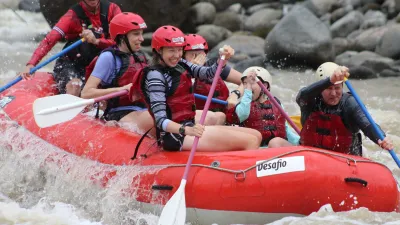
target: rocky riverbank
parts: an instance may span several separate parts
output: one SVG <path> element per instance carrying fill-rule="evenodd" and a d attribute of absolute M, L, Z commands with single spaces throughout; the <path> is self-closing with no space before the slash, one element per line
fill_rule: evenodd
<path fill-rule="evenodd" d="M 138 13 L 143 16 L 149 26 L 147 31 L 144 50 L 151 53 L 149 46 L 151 37 L 151 32 L 161 25 L 170 24 L 178 26 L 186 32 L 198 33 L 204 36 L 212 47 L 211 56 L 216 56 L 218 48 L 224 44 L 229 44 L 235 48 L 236 54 L 231 62 L 237 70 L 242 71 L 249 66 L 258 65 L 263 66 L 267 63 L 282 68 L 314 68 L 326 61 L 333 61 L 350 68 L 352 76 L 363 79 L 381 77 L 400 76 L 400 23 L 400 0 L 308 0 L 304 1 L 286 0 L 156 0 L 139 1 L 135 0 L 113 0 L 125 11 L 130 11 Z M 42 12 L 50 25 L 54 25 L 58 18 L 77 0 L 39 0 Z M 31 3 L 36 0 L 21 0 L 20 7 L 25 1 Z"/>

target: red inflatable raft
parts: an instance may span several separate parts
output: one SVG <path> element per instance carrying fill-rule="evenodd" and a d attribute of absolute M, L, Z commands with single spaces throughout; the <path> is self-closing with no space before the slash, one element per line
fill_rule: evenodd
<path fill-rule="evenodd" d="M 297 146 L 284 148 L 228 152 L 196 152 L 187 182 L 186 191 L 187 221 L 202 224 L 217 224 L 243 223 L 264 224 L 287 216 L 306 215 L 316 211 L 325 204 L 331 204 L 334 211 L 344 211 L 365 207 L 372 211 L 388 212 L 397 211 L 399 204 L 399 194 L 397 184 L 390 170 L 382 164 L 360 157 L 345 155 L 310 147 Z M 142 170 L 154 172 L 142 172 L 132 179 L 131 197 L 144 212 L 160 213 L 163 206 L 179 187 L 189 152 L 167 152 L 157 148 L 153 139 L 145 138 L 140 146 L 137 159 L 131 161 L 137 142 L 142 136 L 115 126 L 109 126 L 90 116 L 81 114 L 70 121 L 47 128 L 39 128 L 35 123 L 32 111 L 32 103 L 38 98 L 56 94 L 54 82 L 50 73 L 36 73 L 35 78 L 29 81 L 23 81 L 6 91 L 0 95 L 0 106 L 5 113 L 0 116 L 1 121 L 14 121 L 41 139 L 67 152 L 108 165 L 133 165 L 143 167 L 155 167 L 160 166 L 160 170 Z M 105 189 L 117 172 L 111 170 L 105 177 L 99 178 Z M 13 123 L 1 123 L 1 129 L 7 129 Z"/>

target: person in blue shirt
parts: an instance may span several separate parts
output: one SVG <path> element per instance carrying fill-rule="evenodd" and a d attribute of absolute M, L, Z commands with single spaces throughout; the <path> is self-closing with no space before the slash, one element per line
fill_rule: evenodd
<path fill-rule="evenodd" d="M 269 72 L 265 68 L 253 66 L 248 68 L 243 72 L 242 79 L 242 83 L 237 90 L 233 91 L 230 97 L 230 102 L 233 99 L 240 102 L 234 107 L 228 107 L 226 115 L 228 124 L 237 125 L 244 127 L 251 128 L 259 131 L 262 135 L 261 147 L 279 147 L 295 145 L 299 144 L 299 137 L 289 126 L 285 119 L 284 115 L 280 112 L 278 108 L 274 106 L 266 94 L 263 93 L 261 88 L 256 81 L 256 77 L 270 90 L 272 82 L 272 78 Z M 280 103 L 280 101 L 275 97 L 276 101 Z"/>
<path fill-rule="evenodd" d="M 147 27 L 145 22 L 142 17 L 136 14 L 128 12 L 123 12 L 113 18 L 110 23 L 110 34 L 117 44 L 115 47 L 106 49 L 98 57 L 94 59 L 86 69 L 89 76 L 85 85 L 81 93 L 81 98 L 95 98 L 119 91 L 124 90 L 130 90 L 133 78 L 138 71 L 146 67 L 148 63 L 144 53 L 140 51 L 143 40 L 143 30 Z M 139 132 L 145 132 L 154 126 L 153 121 L 148 111 L 144 101 L 139 100 L 132 102 L 127 95 L 112 99 L 107 102 L 107 107 L 103 115 L 104 119 L 108 121 L 113 120 L 121 122 L 128 122 L 136 125 Z M 90 67 L 94 67 L 91 72 Z M 153 131 L 152 135 L 156 135 Z"/>

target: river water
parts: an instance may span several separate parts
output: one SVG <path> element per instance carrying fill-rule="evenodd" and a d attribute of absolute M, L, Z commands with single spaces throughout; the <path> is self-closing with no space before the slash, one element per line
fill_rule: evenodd
<path fill-rule="evenodd" d="M 158 216 L 151 214 L 144 214 L 134 210 L 125 208 L 129 203 L 116 197 L 116 193 L 128 183 L 122 178 L 106 190 L 93 190 L 85 188 L 90 186 L 79 176 L 79 172 L 89 167 L 97 167 L 96 163 L 69 156 L 72 170 L 66 177 L 65 172 L 58 168 L 49 168 L 44 172 L 45 158 L 53 152 L 59 150 L 38 140 L 29 133 L 22 129 L 14 128 L 25 138 L 17 138 L 10 136 L 11 132 L 0 133 L 0 224 L 18 224 L 22 225 L 47 224 L 83 225 L 92 224 L 157 224 Z M 42 14 L 8 9 L 0 7 L 0 84 L 4 84 L 15 77 L 16 72 L 22 70 L 38 43 L 34 40 L 50 30 Z M 362 81 L 350 80 L 369 110 L 372 116 L 394 142 L 396 149 L 400 149 L 400 78 L 380 78 Z M 400 213 L 383 213 L 371 212 L 364 208 L 346 212 L 334 213 L 328 205 L 323 207 L 317 212 L 303 218 L 288 217 L 271 223 L 275 225 L 302 224 L 355 224 L 359 225 L 370 224 L 400 224 Z M 299 109 L 294 100 L 298 90 L 313 81 L 313 70 L 298 72 L 286 71 L 268 68 L 273 75 L 272 92 L 281 100 L 290 115 L 299 115 Z M 392 171 L 399 182 L 400 172 L 390 155 L 386 152 L 380 149 L 366 138 L 363 143 L 366 150 L 365 156 L 388 166 Z M 119 168 L 121 174 L 133 174 L 135 169 Z M 58 43 L 49 54 L 55 54 L 61 50 L 62 45 Z M 51 71 L 55 63 L 51 63 L 41 70 Z M 17 151 L 9 151 L 9 146 L 19 149 Z M 98 167 L 98 172 L 105 168 Z"/>

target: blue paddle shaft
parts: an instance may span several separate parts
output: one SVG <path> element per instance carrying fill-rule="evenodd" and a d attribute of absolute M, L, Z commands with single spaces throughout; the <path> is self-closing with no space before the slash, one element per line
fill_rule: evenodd
<path fill-rule="evenodd" d="M 48 64 L 54 60 L 70 51 L 72 49 L 80 45 L 85 40 L 81 39 L 80 39 L 61 51 L 43 62 L 32 68 L 31 69 L 29 73 L 32 74 L 41 68 Z M 0 93 L 22 80 L 22 78 L 23 77 L 19 76 L 4 86 L 0 88 Z"/>
<path fill-rule="evenodd" d="M 212 98 L 211 102 L 214 103 L 223 105 L 227 105 L 228 104 L 227 101 L 219 100 L 221 99 Z M 194 93 L 196 94 L 194 94 L 195 98 L 201 99 L 206 101 L 207 100 L 207 96 L 202 95 L 198 94 Z"/>
<path fill-rule="evenodd" d="M 378 127 L 371 116 L 359 97 L 355 91 L 351 84 L 347 79 L 345 82 L 345 83 L 352 94 L 364 113 L 371 124 L 372 125 L 380 140 L 382 140 L 385 138 L 382 132 Z M 396 163 L 399 167 L 400 169 L 400 161 L 395 153 L 392 148 L 389 152 Z"/>

